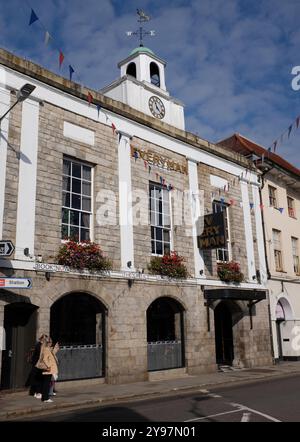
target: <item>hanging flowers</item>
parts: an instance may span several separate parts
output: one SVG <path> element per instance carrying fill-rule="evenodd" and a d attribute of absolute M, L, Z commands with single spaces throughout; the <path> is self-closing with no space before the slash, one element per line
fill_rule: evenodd
<path fill-rule="evenodd" d="M 89 241 L 86 241 L 79 243 L 75 241 L 69 240 L 60 247 L 59 252 L 57 256 L 57 260 L 58 264 L 67 266 L 78 270 L 82 270 L 86 269 L 90 271 L 95 271 L 99 272 L 109 270 L 111 269 L 112 265 L 109 259 L 104 256 L 100 246 L 96 244 Z"/>
<path fill-rule="evenodd" d="M 152 258 L 149 265 L 148 264 L 148 269 L 151 274 L 158 274 L 162 276 L 166 276 L 170 278 L 175 278 L 179 279 L 181 278 L 186 279 L 189 275 L 186 266 L 182 263 L 186 260 L 176 252 L 174 251 L 169 254 L 166 254 L 161 257 L 160 256 Z"/>

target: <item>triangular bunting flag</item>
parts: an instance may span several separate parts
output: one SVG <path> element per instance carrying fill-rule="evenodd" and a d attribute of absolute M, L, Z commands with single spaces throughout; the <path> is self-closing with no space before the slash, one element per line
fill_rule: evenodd
<path fill-rule="evenodd" d="M 253 209 L 254 207 L 254 203 L 250 203 L 250 209 Z"/>
<path fill-rule="evenodd" d="M 149 164 L 148 169 L 149 175 L 151 171 L 151 166 Z"/>
<path fill-rule="evenodd" d="M 97 106 L 98 118 L 99 119 L 100 112 L 101 108 L 102 107 L 98 104 Z"/>
<path fill-rule="evenodd" d="M 283 213 L 284 209 L 285 208 L 281 208 L 277 209 L 279 210 L 281 214 Z"/>
<path fill-rule="evenodd" d="M 147 161 L 144 161 L 144 166 L 146 170 L 147 167 Z"/>
<path fill-rule="evenodd" d="M 93 97 L 91 93 L 89 91 L 87 96 L 89 104 L 90 105 L 92 103 L 93 99 Z"/>
<path fill-rule="evenodd" d="M 45 32 L 44 44 L 47 46 L 49 42 L 51 37 L 48 31 Z"/>
<path fill-rule="evenodd" d="M 29 23 L 29 27 L 31 25 L 38 20 L 40 19 L 38 17 L 32 8 L 31 10 L 31 14 Z"/>
<path fill-rule="evenodd" d="M 69 64 L 69 69 L 70 81 L 72 81 L 72 76 L 75 71 L 74 70 L 72 66 L 70 65 Z"/>
<path fill-rule="evenodd" d="M 122 133 L 120 132 L 118 132 L 118 138 L 119 144 L 122 138 Z"/>
<path fill-rule="evenodd" d="M 61 50 L 59 53 L 59 67 L 61 68 L 63 62 L 65 57 L 64 56 L 64 55 Z"/>
<path fill-rule="evenodd" d="M 273 145 L 273 149 L 275 153 L 276 151 L 277 145 L 277 141 L 275 141 Z"/>
<path fill-rule="evenodd" d="M 113 122 L 111 125 L 113 133 L 114 134 L 115 134 L 116 128 L 116 127 Z"/>
<path fill-rule="evenodd" d="M 300 120 L 300 116 L 298 116 L 296 120 L 296 127 L 299 128 Z"/>
<path fill-rule="evenodd" d="M 288 137 L 289 139 L 292 129 L 293 125 L 291 125 L 288 130 Z"/>

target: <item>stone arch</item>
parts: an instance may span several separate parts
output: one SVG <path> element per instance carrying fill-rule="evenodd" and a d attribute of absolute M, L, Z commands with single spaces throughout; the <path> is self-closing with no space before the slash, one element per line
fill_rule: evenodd
<path fill-rule="evenodd" d="M 282 307 L 284 312 L 284 319 L 287 320 L 292 320 L 294 319 L 294 315 L 292 307 L 289 301 L 284 295 L 280 295 L 280 296 L 277 301 L 275 306 L 274 307 L 275 311 L 274 312 L 275 316 L 274 316 L 276 319 L 276 311 L 277 305 L 279 302 Z"/>
<path fill-rule="evenodd" d="M 68 292 L 62 293 L 64 294 L 58 293 L 53 297 L 51 298 L 51 302 L 49 306 L 51 308 L 53 304 L 62 298 L 68 295 L 78 293 L 83 293 L 88 295 L 94 298 L 102 304 L 106 312 L 108 312 L 109 308 L 109 307 L 106 301 L 105 301 L 98 295 L 88 290 L 78 289 L 79 290 L 75 289 L 77 290 L 72 290 Z"/>

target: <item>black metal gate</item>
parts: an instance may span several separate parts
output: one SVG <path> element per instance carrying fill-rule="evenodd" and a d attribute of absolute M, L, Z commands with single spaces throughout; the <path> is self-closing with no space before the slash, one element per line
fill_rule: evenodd
<path fill-rule="evenodd" d="M 74 380 L 79 379 L 95 378 L 104 376 L 103 357 L 103 349 L 102 345 L 78 345 L 74 346 L 62 346 L 57 354 L 58 362 L 58 381 Z"/>

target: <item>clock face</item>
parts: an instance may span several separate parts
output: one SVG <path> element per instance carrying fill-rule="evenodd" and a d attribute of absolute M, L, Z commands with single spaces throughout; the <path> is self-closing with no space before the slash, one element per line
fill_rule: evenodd
<path fill-rule="evenodd" d="M 165 115 L 165 108 L 163 103 L 158 97 L 154 96 L 151 96 L 149 100 L 149 108 L 154 117 L 161 119 L 163 119 Z"/>

